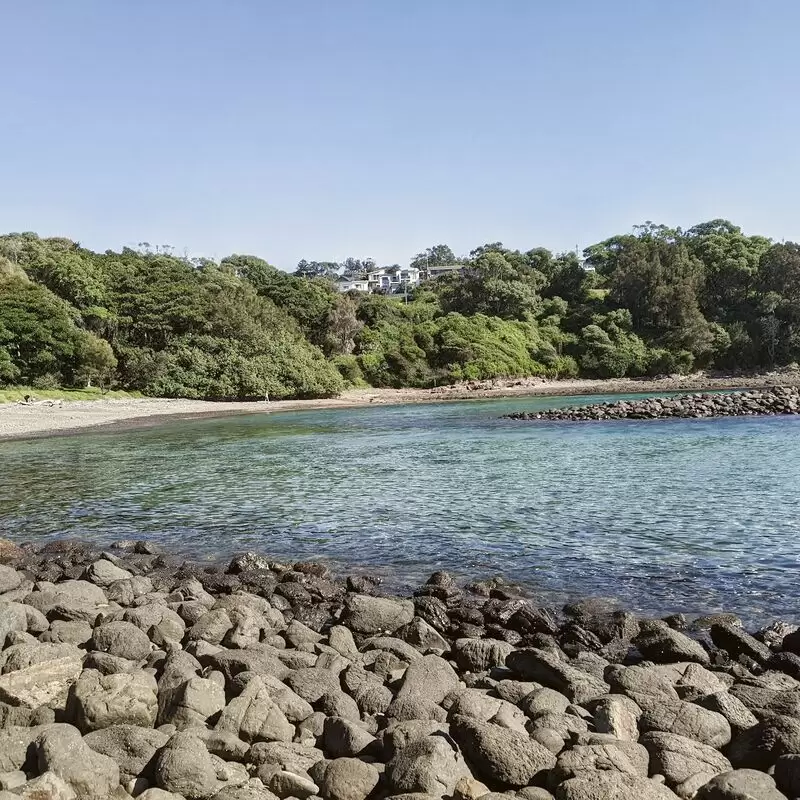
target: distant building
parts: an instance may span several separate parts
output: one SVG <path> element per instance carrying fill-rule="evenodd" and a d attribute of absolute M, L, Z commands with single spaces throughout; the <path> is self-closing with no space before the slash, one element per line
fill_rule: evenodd
<path fill-rule="evenodd" d="M 450 265 L 429 266 L 422 272 L 422 281 L 431 280 L 448 275 L 456 274 L 457 275 L 463 274 L 465 267 L 463 264 L 454 264 Z"/>
<path fill-rule="evenodd" d="M 350 278 L 340 277 L 337 282 L 339 291 L 344 293 L 351 291 L 367 292 L 370 290 L 368 280 L 365 278 Z"/>
<path fill-rule="evenodd" d="M 378 268 L 371 271 L 364 277 L 348 279 L 341 278 L 338 282 L 339 291 L 346 292 L 350 291 L 391 293 L 401 291 L 407 287 L 411 288 L 419 285 L 421 281 L 420 269 L 412 267 L 396 267 Z"/>

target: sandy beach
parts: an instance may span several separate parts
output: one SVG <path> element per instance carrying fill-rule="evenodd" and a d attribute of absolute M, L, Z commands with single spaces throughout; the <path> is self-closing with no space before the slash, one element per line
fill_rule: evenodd
<path fill-rule="evenodd" d="M 427 389 L 353 389 L 335 398 L 303 400 L 232 402 L 153 398 L 93 400 L 56 403 L 0 404 L 0 440 L 72 434 L 94 430 L 126 429 L 155 426 L 165 421 L 243 414 L 283 412 L 297 410 L 337 408 L 511 397 L 716 390 L 784 385 L 800 385 L 800 372 L 781 372 L 750 376 L 710 376 L 700 373 L 688 376 L 648 380 L 630 379 L 595 380 L 585 379 L 550 381 L 535 378 L 480 382 Z"/>

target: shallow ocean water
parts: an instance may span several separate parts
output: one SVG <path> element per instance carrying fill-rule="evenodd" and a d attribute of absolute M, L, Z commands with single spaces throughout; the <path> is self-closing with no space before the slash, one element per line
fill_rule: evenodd
<path fill-rule="evenodd" d="M 519 582 L 545 603 L 588 594 L 616 597 L 632 608 L 651 613 L 733 611 L 754 623 L 779 618 L 800 622 L 800 603 L 796 583 L 800 561 L 800 418 L 782 417 L 594 423 L 523 423 L 499 419 L 504 412 L 600 400 L 596 398 L 535 398 L 284 413 L 165 424 L 152 429 L 0 443 L 0 534 L 22 542 L 66 536 L 94 540 L 104 547 L 118 539 L 151 538 L 194 559 L 219 559 L 250 548 L 283 559 L 327 559 L 343 570 L 364 568 L 381 573 L 392 588 L 407 589 L 436 569 L 449 569 L 462 578 L 500 576 Z"/>

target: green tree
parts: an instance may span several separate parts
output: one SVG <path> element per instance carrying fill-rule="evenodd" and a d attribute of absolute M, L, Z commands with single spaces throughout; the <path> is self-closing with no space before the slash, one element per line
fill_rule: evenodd
<path fill-rule="evenodd" d="M 76 365 L 76 351 L 79 335 L 79 331 L 66 303 L 43 287 L 27 281 L 14 278 L 0 279 L 0 330 L 5 341 L 3 348 L 10 357 L 12 367 L 5 366 L 4 371 L 7 376 L 13 371 L 22 381 L 28 383 L 47 375 L 69 378 Z"/>
<path fill-rule="evenodd" d="M 342 276 L 349 279 L 365 277 L 368 273 L 376 268 L 376 264 L 375 260 L 370 258 L 364 259 L 360 259 L 349 257 L 341 263 L 340 268 Z"/>
<path fill-rule="evenodd" d="M 105 388 L 112 379 L 117 366 L 117 360 L 109 343 L 87 331 L 80 331 L 77 336 L 76 347 L 76 353 L 77 363 L 75 373 L 76 381 L 81 383 L 88 387 L 95 385 Z"/>
<path fill-rule="evenodd" d="M 435 267 L 448 266 L 460 263 L 449 246 L 443 244 L 439 244 L 428 248 L 421 252 L 416 254 L 410 261 L 410 267 L 424 271 L 430 268 Z"/>
<path fill-rule="evenodd" d="M 329 352 L 335 355 L 349 355 L 353 352 L 355 345 L 355 338 L 363 326 L 357 317 L 357 305 L 354 298 L 344 295 L 339 295 L 328 316 L 328 326 Z"/>
<path fill-rule="evenodd" d="M 709 319 L 725 323 L 752 316 L 754 295 L 761 258 L 770 247 L 769 239 L 759 236 L 745 236 L 739 227 L 726 220 L 719 219 L 692 227 L 686 232 L 685 240 L 690 253 L 704 265 L 705 283 L 701 295 L 702 309 Z"/>
<path fill-rule="evenodd" d="M 449 276 L 437 282 L 437 290 L 444 313 L 458 313 L 466 315 L 481 314 L 508 319 L 527 319 L 534 315 L 540 302 L 539 291 L 546 282 L 543 275 L 519 260 L 519 254 L 495 248 L 500 246 L 490 245 L 477 249 L 462 276 Z"/>
<path fill-rule="evenodd" d="M 335 279 L 338 275 L 340 267 L 338 263 L 334 262 L 326 262 L 308 261 L 304 259 L 299 262 L 295 271 L 294 275 L 301 278 L 320 278 Z"/>

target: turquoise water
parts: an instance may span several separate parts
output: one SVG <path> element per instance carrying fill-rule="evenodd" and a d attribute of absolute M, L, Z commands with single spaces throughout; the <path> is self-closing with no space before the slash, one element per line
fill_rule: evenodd
<path fill-rule="evenodd" d="M 800 555 L 800 418 L 758 418 L 600 423 L 521 423 L 498 419 L 504 412 L 591 401 L 587 398 L 539 398 L 288 413 L 175 423 L 148 430 L 0 443 L 0 535 L 22 540 L 72 536 L 107 544 L 122 538 L 153 538 L 193 558 L 217 558 L 250 548 L 286 559 L 329 559 L 344 568 L 366 568 L 381 573 L 393 587 L 406 588 L 436 569 L 450 569 L 463 578 L 499 575 L 523 583 L 536 596 L 548 602 L 581 595 L 612 596 L 639 610 L 659 613 L 734 610 L 753 622 L 779 617 L 800 621 L 800 602 L 795 586 Z"/>

